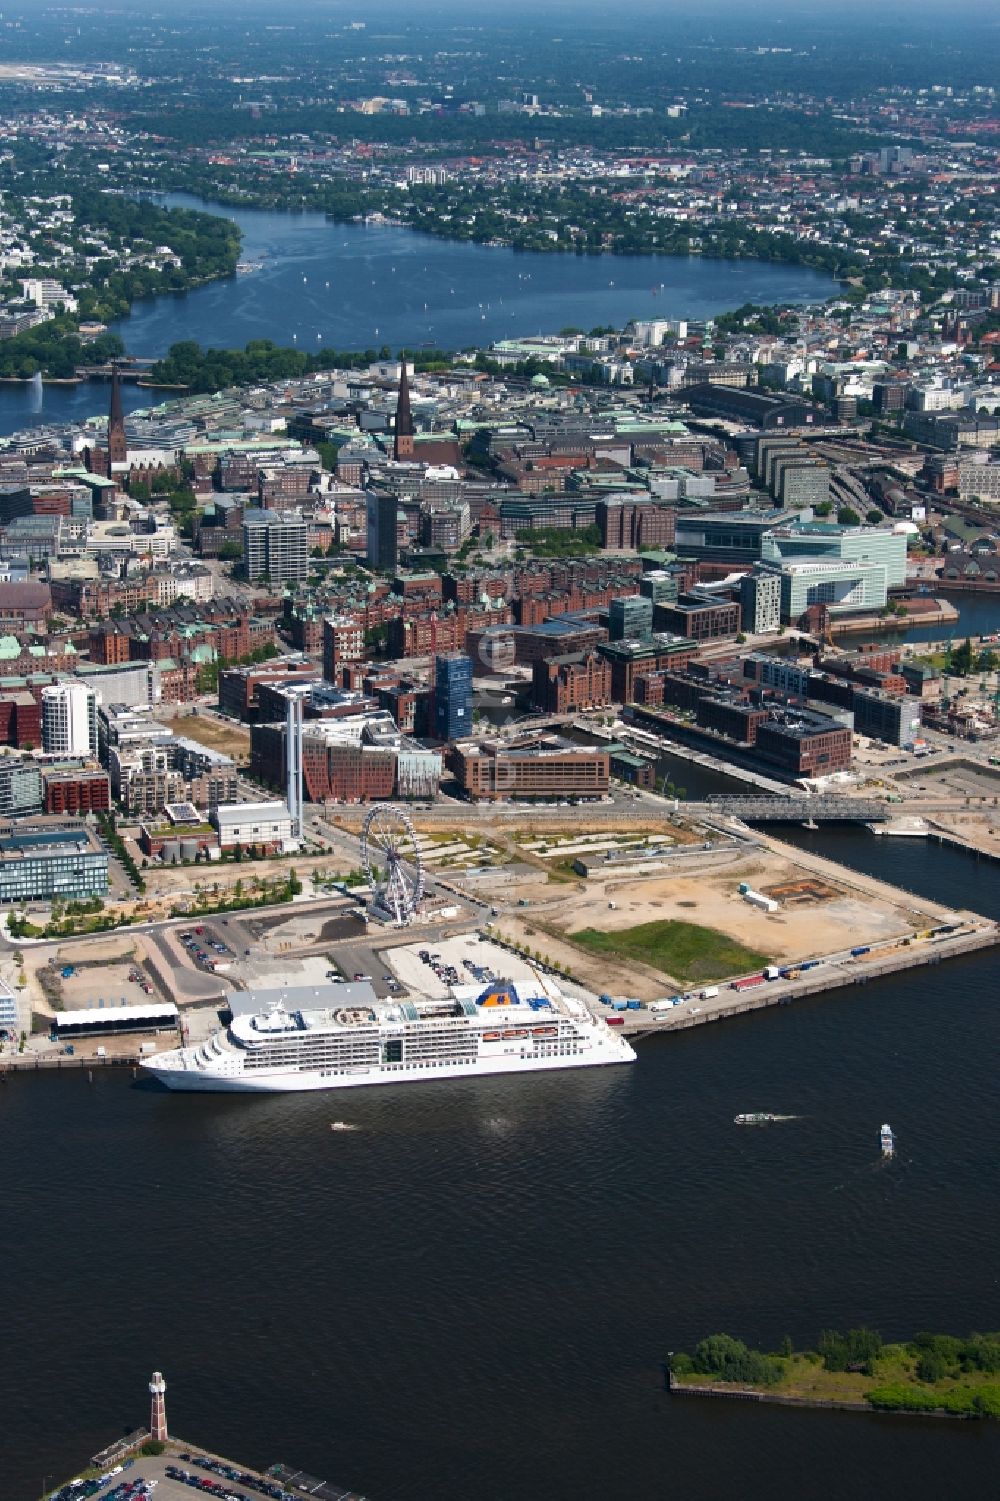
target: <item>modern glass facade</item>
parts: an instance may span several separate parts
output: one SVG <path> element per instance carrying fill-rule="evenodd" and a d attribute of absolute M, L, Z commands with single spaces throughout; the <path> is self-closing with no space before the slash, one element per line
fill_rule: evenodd
<path fill-rule="evenodd" d="M 84 831 L 45 829 L 12 833 L 0 838 L 0 905 L 12 905 L 34 900 L 75 899 L 106 895 L 108 887 L 108 852 Z"/>
<path fill-rule="evenodd" d="M 762 539 L 762 556 L 764 561 L 774 563 L 802 559 L 821 559 L 880 565 L 885 568 L 887 586 L 891 588 L 904 585 L 906 577 L 907 537 L 879 527 L 843 527 L 818 523 L 804 523 L 798 526 L 775 528 Z"/>
<path fill-rule="evenodd" d="M 799 620 L 811 605 L 824 605 L 833 614 L 850 611 L 885 608 L 887 600 L 886 568 L 881 564 L 839 562 L 810 558 L 794 561 L 785 561 L 780 565 L 782 621 L 791 623 Z"/>
<path fill-rule="evenodd" d="M 448 653 L 437 657 L 435 663 L 435 726 L 437 739 L 444 741 L 452 741 L 466 737 L 471 732 L 472 718 L 472 661 L 463 653 Z"/>

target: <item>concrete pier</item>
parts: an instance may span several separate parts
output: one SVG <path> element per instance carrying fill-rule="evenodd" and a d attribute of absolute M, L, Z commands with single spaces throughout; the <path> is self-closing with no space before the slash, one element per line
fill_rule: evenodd
<path fill-rule="evenodd" d="M 811 962 L 817 965 L 794 978 L 768 980 L 752 990 L 736 991 L 727 983 L 720 984 L 718 996 L 705 999 L 693 998 L 664 1012 L 654 1013 L 647 1009 L 622 1013 L 624 1034 L 635 1040 L 659 1033 L 684 1030 L 774 1006 L 790 1004 L 799 999 L 850 986 L 864 985 L 869 981 L 1000 945 L 1000 926 L 971 916 L 955 933 L 933 937 L 898 940 L 867 946 L 864 954 L 854 956 L 849 953 L 830 955 Z M 791 963 L 784 968 L 796 969 Z"/>
<path fill-rule="evenodd" d="M 174 1437 L 167 1439 L 162 1454 L 150 1455 L 141 1453 L 141 1445 L 151 1437 L 147 1430 L 138 1430 L 125 1440 L 116 1442 L 91 1460 L 91 1467 L 109 1474 L 115 1466 L 123 1466 L 114 1478 L 116 1482 L 146 1481 L 155 1486 L 156 1501 L 192 1501 L 195 1496 L 206 1494 L 198 1486 L 198 1480 L 222 1481 L 228 1496 L 244 1501 L 268 1501 L 277 1487 L 284 1501 L 298 1501 L 305 1496 L 321 1501 L 367 1501 L 361 1493 L 284 1464 L 276 1464 L 263 1471 L 246 1466 Z M 61 1500 L 65 1491 L 71 1499 L 74 1489 L 71 1482 L 49 1494 Z M 177 1472 L 186 1473 L 189 1479 L 179 1478 Z"/>

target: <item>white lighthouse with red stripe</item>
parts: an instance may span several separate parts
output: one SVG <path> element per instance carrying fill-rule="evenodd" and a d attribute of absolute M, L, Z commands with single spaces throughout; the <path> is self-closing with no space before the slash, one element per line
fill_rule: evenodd
<path fill-rule="evenodd" d="M 151 1399 L 150 1433 L 153 1440 L 166 1441 L 168 1437 L 165 1402 L 166 1383 L 161 1373 L 156 1371 L 149 1384 Z"/>

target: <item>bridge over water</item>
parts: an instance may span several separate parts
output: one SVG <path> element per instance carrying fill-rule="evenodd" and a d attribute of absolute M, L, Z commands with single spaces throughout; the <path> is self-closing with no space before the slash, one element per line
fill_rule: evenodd
<path fill-rule="evenodd" d="M 701 806 L 710 814 L 721 814 L 749 822 L 860 822 L 867 823 L 888 821 L 892 816 L 889 806 L 882 800 L 830 795 L 710 795 Z"/>

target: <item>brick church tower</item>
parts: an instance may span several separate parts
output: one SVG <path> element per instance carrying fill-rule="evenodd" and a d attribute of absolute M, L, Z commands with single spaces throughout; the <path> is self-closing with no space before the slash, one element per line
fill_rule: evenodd
<path fill-rule="evenodd" d="M 119 373 L 117 365 L 113 365 L 107 446 L 108 477 L 111 477 L 113 465 L 127 463 L 127 447 L 122 406 Z"/>

